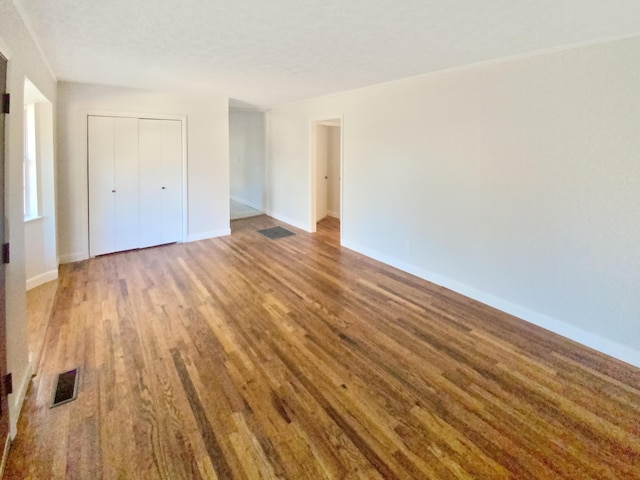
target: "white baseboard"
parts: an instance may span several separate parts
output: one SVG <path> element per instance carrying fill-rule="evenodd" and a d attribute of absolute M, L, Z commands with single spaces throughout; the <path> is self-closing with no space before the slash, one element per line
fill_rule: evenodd
<path fill-rule="evenodd" d="M 364 255 L 433 283 L 439 285 L 521 319 L 593 349 L 634 366 L 640 368 L 640 351 L 594 334 L 554 318 L 539 313 L 461 283 L 422 269 L 410 264 L 361 246 L 353 242 L 342 240 L 341 245 Z"/>
<path fill-rule="evenodd" d="M 87 252 L 75 252 L 77 253 L 63 254 L 59 255 L 59 264 L 71 263 L 84 260 L 88 260 L 89 256 Z"/>
<path fill-rule="evenodd" d="M 306 225 L 301 223 L 286 216 L 274 212 L 270 212 L 266 214 L 275 219 L 305 231 L 307 232 L 311 232 L 310 225 Z"/>
<path fill-rule="evenodd" d="M 30 278 L 26 280 L 26 290 L 28 291 L 39 286 L 54 280 L 58 279 L 58 270 L 56 269 L 38 275 Z"/>
<path fill-rule="evenodd" d="M 327 215 L 331 217 L 339 219 L 340 218 L 340 214 L 339 212 L 331 211 L 327 211 Z"/>
<path fill-rule="evenodd" d="M 239 197 L 234 196 L 230 196 L 231 200 L 232 200 L 250 207 L 257 210 L 261 212 L 265 212 L 264 206 L 247 200 Z"/>
<path fill-rule="evenodd" d="M 28 366 L 21 380 L 18 388 L 16 388 L 14 383 L 14 393 L 9 395 L 10 409 L 9 407 L 10 419 L 10 436 L 11 440 L 15 439 L 17 432 L 17 426 L 19 418 L 24 402 L 33 374 L 33 365 L 31 361 L 29 361 Z"/>
<path fill-rule="evenodd" d="M 223 236 L 230 235 L 231 233 L 230 227 L 225 229 L 222 229 L 214 231 L 207 232 L 196 234 L 189 234 L 187 238 L 187 242 L 190 242 L 203 240 Z"/>

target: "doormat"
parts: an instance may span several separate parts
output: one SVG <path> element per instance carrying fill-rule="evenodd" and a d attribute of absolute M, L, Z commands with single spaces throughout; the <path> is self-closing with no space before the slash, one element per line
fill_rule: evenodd
<path fill-rule="evenodd" d="M 271 239 L 276 239 L 294 235 L 294 233 L 279 226 L 257 231 L 267 237 Z"/>
<path fill-rule="evenodd" d="M 55 407 L 76 399 L 77 395 L 78 377 L 79 379 L 78 371 L 78 367 L 69 371 L 58 374 L 55 384 L 56 386 L 53 396 L 51 407 Z"/>

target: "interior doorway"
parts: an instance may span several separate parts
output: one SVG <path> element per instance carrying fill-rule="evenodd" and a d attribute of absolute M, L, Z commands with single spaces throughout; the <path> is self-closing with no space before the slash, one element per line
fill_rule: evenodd
<path fill-rule="evenodd" d="M 264 111 L 250 108 L 229 107 L 229 114 L 230 200 L 230 221 L 260 215 L 266 211 L 266 115 Z"/>
<path fill-rule="evenodd" d="M 29 358 L 34 370 L 34 376 L 38 372 L 40 356 L 44 343 L 51 309 L 57 288 L 58 269 L 56 219 L 56 207 L 53 120 L 53 105 L 47 98 L 29 79 L 24 77 L 24 148 L 23 171 L 24 221 L 25 271 L 27 295 L 27 303 L 26 318 Z"/>
<path fill-rule="evenodd" d="M 330 119 L 313 121 L 311 127 L 311 161 L 312 183 L 311 187 L 312 195 L 311 207 L 312 231 L 316 231 L 317 223 L 328 217 L 341 219 L 342 205 L 342 139 L 343 135 L 341 118 Z"/>

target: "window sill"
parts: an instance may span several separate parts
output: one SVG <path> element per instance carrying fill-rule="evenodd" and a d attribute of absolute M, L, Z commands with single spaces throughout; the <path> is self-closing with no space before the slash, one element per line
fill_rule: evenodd
<path fill-rule="evenodd" d="M 36 216 L 34 217 L 24 218 L 24 222 L 25 224 L 28 223 L 39 220 L 45 218 L 42 216 Z"/>

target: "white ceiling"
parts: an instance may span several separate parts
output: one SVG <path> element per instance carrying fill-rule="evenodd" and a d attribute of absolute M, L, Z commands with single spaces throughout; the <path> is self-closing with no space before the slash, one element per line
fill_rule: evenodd
<path fill-rule="evenodd" d="M 217 0 L 13 0 L 26 18 L 40 46 L 59 80 L 150 89 L 182 89 L 223 94 L 243 103 L 264 107 L 498 58 L 586 42 L 640 34 L 640 0 Z"/>

